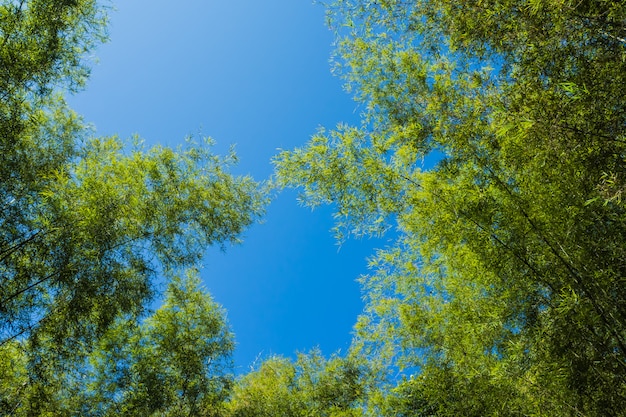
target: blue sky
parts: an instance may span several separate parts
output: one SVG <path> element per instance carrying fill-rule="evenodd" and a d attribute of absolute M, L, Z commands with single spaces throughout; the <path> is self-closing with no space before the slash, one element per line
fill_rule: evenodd
<path fill-rule="evenodd" d="M 270 159 L 279 150 L 303 146 L 320 125 L 331 128 L 342 122 L 357 123 L 359 107 L 342 88 L 342 81 L 331 75 L 329 60 L 332 50 L 333 35 L 326 27 L 322 6 L 312 4 L 310 0 L 232 0 L 224 1 L 202 0 L 160 1 L 134 0 L 116 3 L 110 15 L 110 41 L 96 51 L 97 62 L 85 91 L 70 98 L 70 105 L 94 126 L 98 135 L 117 134 L 125 139 L 137 133 L 149 144 L 177 145 L 189 134 L 210 135 L 217 143 L 215 151 L 223 154 L 235 143 L 240 162 L 233 172 L 252 175 L 260 181 L 272 173 Z M 349 241 L 338 247 L 331 234 L 332 212 L 328 207 L 313 211 L 297 204 L 295 191 L 286 191 L 269 206 L 264 223 L 251 227 L 244 236 L 243 245 L 228 248 L 225 254 L 210 248 L 201 273 L 204 283 L 215 299 L 225 307 L 238 344 L 235 356 L 237 372 L 246 372 L 256 359 L 275 354 L 288 356 L 318 346 L 327 354 L 349 346 L 353 324 L 362 309 L 361 294 L 356 278 L 367 271 L 365 259 L 381 241 Z"/>

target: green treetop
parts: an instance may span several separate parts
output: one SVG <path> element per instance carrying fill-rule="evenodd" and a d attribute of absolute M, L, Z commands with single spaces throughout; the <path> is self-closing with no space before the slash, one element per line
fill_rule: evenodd
<path fill-rule="evenodd" d="M 295 362 L 279 357 L 268 358 L 256 369 L 238 379 L 233 387 L 232 396 L 226 407 L 228 417 L 271 417 L 275 416 L 292 417 L 316 416 L 323 417 L 354 417 L 362 415 L 363 402 L 369 387 L 372 371 L 362 358 L 354 356 L 324 358 L 317 349 L 307 354 L 299 354 Z"/>
<path fill-rule="evenodd" d="M 237 241 L 243 230 L 262 214 L 265 197 L 258 184 L 249 177 L 235 177 L 227 172 L 235 156 L 222 158 L 210 154 L 209 142 L 190 142 L 176 150 L 162 147 L 146 149 L 139 143 L 125 148 L 118 138 L 92 138 L 79 117 L 65 106 L 62 93 L 82 86 L 88 74 L 87 53 L 105 37 L 105 6 L 90 0 L 23 0 L 0 3 L 0 357 L 0 414 L 41 415 L 53 404 L 55 382 L 63 375 L 81 372 L 80 365 L 114 324 L 123 319 L 138 321 L 154 292 L 153 279 L 159 274 L 169 278 L 198 263 L 207 245 Z"/>
<path fill-rule="evenodd" d="M 357 327 L 363 353 L 411 370 L 372 412 L 391 415 L 621 415 L 626 407 L 626 291 L 624 286 L 626 221 L 621 196 L 625 183 L 626 110 L 626 6 L 618 1 L 382 1 L 346 0 L 329 5 L 330 23 L 338 32 L 337 67 L 364 108 L 363 125 L 318 132 L 306 147 L 281 154 L 276 159 L 279 184 L 303 188 L 303 197 L 308 204 L 337 203 L 340 234 L 376 233 L 397 227 L 397 241 L 371 258 L 373 273 L 362 279 L 368 306 Z M 433 169 L 424 169 L 423 159 L 440 155 Z"/>

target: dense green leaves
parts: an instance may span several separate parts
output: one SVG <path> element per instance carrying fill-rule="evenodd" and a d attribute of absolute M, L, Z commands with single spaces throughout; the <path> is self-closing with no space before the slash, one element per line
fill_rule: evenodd
<path fill-rule="evenodd" d="M 450 415 L 620 415 L 626 404 L 626 329 L 624 277 L 624 209 L 621 202 L 625 139 L 626 10 L 621 2 L 417 1 L 336 1 L 330 8 L 330 21 L 339 33 L 338 68 L 366 109 L 362 126 L 316 135 L 306 147 L 277 156 L 278 180 L 281 185 L 303 187 L 306 203 L 335 202 L 344 232 L 372 232 L 398 225 L 398 241 L 372 258 L 373 274 L 362 279 L 369 305 L 358 325 L 363 353 L 388 359 L 398 366 L 418 370 L 419 378 L 408 378 L 387 394 L 382 415 L 394 413 Z M 424 170 L 419 160 L 434 154 L 441 159 L 433 169 Z"/>
<path fill-rule="evenodd" d="M 30 345 L 21 347 L 14 341 L 10 348 L 2 350 L 6 374 L 3 383 L 3 411 L 10 415 L 152 416 L 217 416 L 233 382 L 230 359 L 234 343 L 221 309 L 199 285 L 199 279 L 193 270 L 183 277 L 173 276 L 170 282 L 163 305 L 149 317 L 140 321 L 131 317 L 119 317 L 99 339 L 89 346 L 89 354 L 74 355 L 72 364 L 54 352 L 53 340 L 39 340 L 39 346 Z M 34 348 L 39 348 L 40 358 L 32 358 Z"/>
<path fill-rule="evenodd" d="M 178 152 L 157 148 L 146 152 L 139 148 L 124 156 L 119 139 L 91 140 L 82 148 L 80 157 L 52 175 L 51 184 L 38 195 L 37 212 L 28 220 L 32 229 L 25 239 L 30 238 L 20 249 L 12 251 L 5 256 L 6 275 L 2 285 L 4 313 L 7 317 L 6 340 L 40 324 L 56 328 L 52 314 L 67 324 L 64 337 L 78 337 L 86 329 L 78 323 L 89 316 L 91 331 L 101 332 L 119 313 L 141 312 L 142 300 L 147 300 L 151 293 L 149 280 L 157 270 L 192 265 L 199 260 L 205 246 L 234 239 L 260 210 L 260 195 L 256 190 L 256 185 L 250 178 L 235 178 L 224 172 L 224 162 L 208 153 L 208 149 L 197 146 Z"/>
<path fill-rule="evenodd" d="M 279 357 L 269 358 L 262 363 L 259 368 L 242 377 L 234 387 L 231 401 L 228 405 L 228 416 L 237 417 L 266 417 L 274 416 L 297 417 L 312 416 L 349 417 L 361 415 L 372 369 L 356 356 L 343 358 L 335 356 L 325 360 L 317 350 L 307 354 L 300 354 L 295 362 Z"/>
<path fill-rule="evenodd" d="M 93 369 L 90 373 L 87 389 L 83 389 L 83 415 L 109 415 L 148 416 L 152 415 L 193 416 L 210 416 L 217 415 L 232 383 L 230 356 L 234 347 L 233 337 L 226 326 L 223 313 L 207 294 L 200 290 L 198 277 L 192 274 L 184 278 L 174 277 L 169 286 L 164 305 L 140 325 L 130 320 L 120 320 L 106 334 L 90 359 Z M 102 410 L 95 414 L 95 409 Z"/>
<path fill-rule="evenodd" d="M 265 197 L 258 184 L 248 177 L 236 177 L 226 172 L 235 156 L 221 158 L 210 154 L 210 141 L 189 142 L 178 150 L 160 147 L 146 149 L 139 143 L 127 148 L 119 138 L 93 138 L 75 113 L 68 109 L 61 94 L 82 86 L 88 74 L 87 53 L 104 38 L 105 6 L 90 0 L 56 1 L 52 0 L 3 1 L 0 7 L 0 353 L 0 413 L 20 415 L 67 415 L 108 413 L 107 405 L 97 401 L 86 405 L 75 403 L 85 395 L 85 384 L 92 372 L 88 359 L 124 322 L 135 323 L 123 332 L 141 327 L 139 334 L 126 333 L 140 348 L 162 350 L 155 358 L 152 352 L 125 351 L 123 359 L 139 368 L 140 377 L 155 381 L 137 415 L 165 410 L 163 403 L 178 409 L 172 415 L 195 414 L 224 398 L 230 379 L 220 368 L 233 346 L 216 305 L 197 291 L 197 281 L 173 279 L 169 304 L 145 323 L 140 321 L 154 293 L 153 281 L 159 275 L 168 279 L 199 262 L 207 245 L 235 242 L 243 230 L 262 214 Z M 189 325 L 182 337 L 192 343 L 178 346 L 180 336 L 171 330 L 180 322 Z M 159 360 L 172 365 L 161 373 L 153 373 Z M 172 391 L 167 393 L 159 383 L 167 383 Z M 146 401 L 162 404 L 145 406 Z"/>
<path fill-rule="evenodd" d="M 103 5 L 93 0 L 65 0 L 53 2 L 42 0 L 18 0 L 16 1 L 4 1 L 0 7 L 0 29 L 2 36 L 0 47 L 0 60 L 3 64 L 0 76 L 0 87 L 3 102 L 16 103 L 21 95 L 25 93 L 44 96 L 57 86 L 78 87 L 84 84 L 89 71 L 85 58 L 87 53 L 104 38 L 106 17 L 103 12 Z"/>
<path fill-rule="evenodd" d="M 304 201 L 311 205 L 335 203 L 339 237 L 394 231 L 392 243 L 371 257 L 372 274 L 361 278 L 367 305 L 356 326 L 357 338 L 349 356 L 324 359 L 317 351 L 292 361 L 272 357 L 235 382 L 228 366 L 234 343 L 220 308 L 202 291 L 194 271 L 206 246 L 234 241 L 261 212 L 265 197 L 251 178 L 231 176 L 226 170 L 235 157 L 218 158 L 209 152 L 209 143 L 190 142 L 180 149 L 127 147 L 117 138 L 91 138 L 80 119 L 63 102 L 62 92 L 83 86 L 88 72 L 86 54 L 105 37 L 103 6 L 91 0 L 1 2 L 0 16 L 0 413 L 8 415 L 72 415 L 343 416 L 368 415 L 425 416 L 492 415 L 599 416 L 623 415 L 626 408 L 626 219 L 622 196 L 626 183 L 626 7 L 619 1 L 419 0 L 338 0 L 329 6 L 329 22 L 338 34 L 336 68 L 364 108 L 362 125 L 319 131 L 304 148 L 283 152 L 276 158 L 278 186 L 302 187 Z M 144 314 L 158 275 L 169 280 L 165 304 L 149 317 Z M 389 372 L 378 380 L 380 368 Z"/>

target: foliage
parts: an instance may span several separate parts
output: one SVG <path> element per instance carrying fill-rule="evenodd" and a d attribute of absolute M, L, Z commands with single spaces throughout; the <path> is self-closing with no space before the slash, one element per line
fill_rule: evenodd
<path fill-rule="evenodd" d="M 299 354 L 295 362 L 279 357 L 273 357 L 266 360 L 255 370 L 239 379 L 234 386 L 231 401 L 227 404 L 228 416 L 237 417 L 293 416 L 348 417 L 361 415 L 361 409 L 369 383 L 371 371 L 359 358 L 334 356 L 329 359 L 323 358 L 319 351 L 315 350 L 308 354 Z"/>
<path fill-rule="evenodd" d="M 86 360 L 122 319 L 138 323 L 154 293 L 153 281 L 159 275 L 169 278 L 199 262 L 206 246 L 236 241 L 244 229 L 261 215 L 266 198 L 257 183 L 247 177 L 235 177 L 227 172 L 235 155 L 220 158 L 211 154 L 208 140 L 198 144 L 192 140 L 177 150 L 160 147 L 145 149 L 139 142 L 127 149 L 118 138 L 91 138 L 81 119 L 65 105 L 62 93 L 82 87 L 88 74 L 87 54 L 105 38 L 106 7 L 92 0 L 6 0 L 0 6 L 0 206 L 0 414 L 34 415 L 55 414 L 81 395 L 81 384 L 67 384 L 68 380 L 80 381 L 88 368 Z M 155 331 L 170 331 L 168 320 L 178 319 L 178 309 L 186 315 L 186 306 L 170 306 L 148 321 L 152 336 L 131 336 L 160 348 Z M 174 401 L 182 410 L 208 401 L 189 384 L 185 395 Z M 221 358 L 229 352 L 230 335 L 223 334 L 223 346 L 211 352 L 195 351 L 199 358 Z M 181 378 L 196 378 L 200 369 L 188 369 L 162 377 L 181 387 Z M 181 286 L 178 291 L 189 296 L 212 317 L 215 307 L 207 299 L 204 307 L 191 287 Z M 149 355 L 126 358 L 145 365 Z M 181 360 L 184 352 L 175 357 L 162 356 L 165 362 Z M 222 398 L 221 388 L 216 385 L 208 391 Z M 186 366 L 201 366 L 190 355 Z M 208 321 L 201 326 L 221 326 L 219 321 Z M 175 395 L 162 392 L 169 402 Z M 173 298 L 179 281 L 174 280 Z"/>
<path fill-rule="evenodd" d="M 169 283 L 164 304 L 149 317 L 141 321 L 128 317 L 118 319 L 93 346 L 88 355 L 78 362 L 54 367 L 44 380 L 25 380 L 30 365 L 26 360 L 30 352 L 18 349 L 3 351 L 13 363 L 12 372 L 6 375 L 11 379 L 24 382 L 5 386 L 5 406 L 13 403 L 11 414 L 20 416 L 33 414 L 97 416 L 214 416 L 218 414 L 232 384 L 230 356 L 234 347 L 233 336 L 228 329 L 222 310 L 201 287 L 195 271 L 191 269 L 185 277 L 173 276 Z M 48 354 L 40 364 L 44 370 L 51 368 L 49 364 L 59 358 Z M 47 398 L 45 402 L 40 401 L 43 392 Z"/>
<path fill-rule="evenodd" d="M 199 286 L 199 280 L 196 275 L 192 274 L 184 278 L 174 277 L 170 282 L 164 304 L 151 316 L 139 325 L 130 320 L 120 320 L 106 334 L 90 358 L 93 369 L 90 374 L 86 397 L 83 401 L 83 415 L 93 415 L 95 409 L 99 410 L 98 415 L 148 416 L 153 415 L 192 416 L 215 415 L 227 394 L 232 382 L 230 358 L 234 345 L 232 334 L 228 331 L 222 311 Z"/>
<path fill-rule="evenodd" d="M 151 293 L 149 278 L 155 274 L 159 265 L 165 270 L 172 268 L 191 265 L 200 260 L 203 248 L 212 243 L 233 240 L 260 210 L 260 200 L 253 181 L 248 178 L 234 178 L 224 171 L 224 161 L 209 154 L 206 148 L 193 147 L 179 152 L 164 148 L 155 148 L 148 152 L 138 149 L 124 156 L 119 139 L 113 139 L 91 140 L 82 148 L 80 157 L 55 174 L 48 188 L 40 191 L 34 215 L 27 219 L 32 229 L 22 231 L 21 246 L 6 254 L 4 262 L 6 273 L 2 288 L 7 340 L 36 328 L 43 332 L 45 328 L 59 332 L 58 323 L 63 321 L 66 334 L 58 334 L 58 338 L 76 338 L 86 331 L 86 337 L 101 333 L 119 312 L 138 314 Z M 79 323 L 89 316 L 90 327 L 86 328 Z"/>
<path fill-rule="evenodd" d="M 318 132 L 304 148 L 280 154 L 276 159 L 278 184 L 303 188 L 303 199 L 307 204 L 336 203 L 339 235 L 377 233 L 397 227 L 397 242 L 372 257 L 372 274 L 362 279 L 368 306 L 357 327 L 360 337 L 358 348 L 369 357 L 389 360 L 390 366 L 417 372 L 418 377 L 401 380 L 384 394 L 372 412 L 387 415 L 621 415 L 626 408 L 626 340 L 624 239 L 626 227 L 621 191 L 624 186 L 626 131 L 626 7 L 618 1 L 535 1 L 499 0 L 452 2 L 438 0 L 402 1 L 337 0 L 329 8 L 329 18 L 339 37 L 337 67 L 364 108 L 363 125 Z M 438 155 L 438 162 L 430 169 L 423 162 Z"/>

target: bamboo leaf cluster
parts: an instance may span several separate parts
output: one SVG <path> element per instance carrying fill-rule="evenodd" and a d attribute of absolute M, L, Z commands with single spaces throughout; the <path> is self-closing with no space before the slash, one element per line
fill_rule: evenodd
<path fill-rule="evenodd" d="M 378 415 L 622 415 L 626 399 L 625 371 L 624 208 L 622 201 L 625 138 L 626 10 L 622 2 L 602 1 L 336 1 L 329 6 L 329 20 L 338 37 L 336 68 L 365 110 L 361 125 L 317 134 L 305 147 L 280 154 L 276 160 L 280 185 L 300 187 L 306 204 L 336 203 L 342 234 L 370 233 L 395 227 L 397 241 L 371 258 L 372 273 L 362 279 L 367 308 L 357 324 L 358 340 L 355 346 L 367 357 L 407 371 L 403 378 L 393 378 L 372 407 Z M 423 167 L 423 157 L 438 160 L 432 168 Z"/>
<path fill-rule="evenodd" d="M 88 74 L 88 53 L 106 37 L 106 6 L 91 0 L 13 0 L 0 3 L 0 414 L 20 416 L 58 415 L 129 416 L 622 416 L 626 407 L 626 210 L 622 197 L 626 183 L 626 5 L 614 0 L 465 0 L 336 0 L 327 6 L 329 24 L 338 37 L 334 66 L 363 111 L 360 125 L 318 130 L 305 146 L 276 155 L 274 186 L 299 188 L 305 205 L 334 204 L 338 239 L 387 234 L 390 243 L 370 257 L 371 273 L 360 278 L 366 305 L 355 326 L 355 340 L 348 354 L 325 357 L 315 349 L 292 360 L 272 356 L 238 379 L 232 373 L 233 336 L 221 307 L 202 288 L 196 273 L 206 246 L 238 241 L 244 229 L 261 216 L 268 195 L 259 182 L 227 172 L 235 156 L 217 157 L 210 152 L 210 141 L 189 141 L 179 149 L 130 145 L 116 137 L 94 138 L 81 119 L 65 104 L 63 93 L 83 86 Z M 159 277 L 168 285 L 164 304 L 154 312 L 147 311 Z"/>

